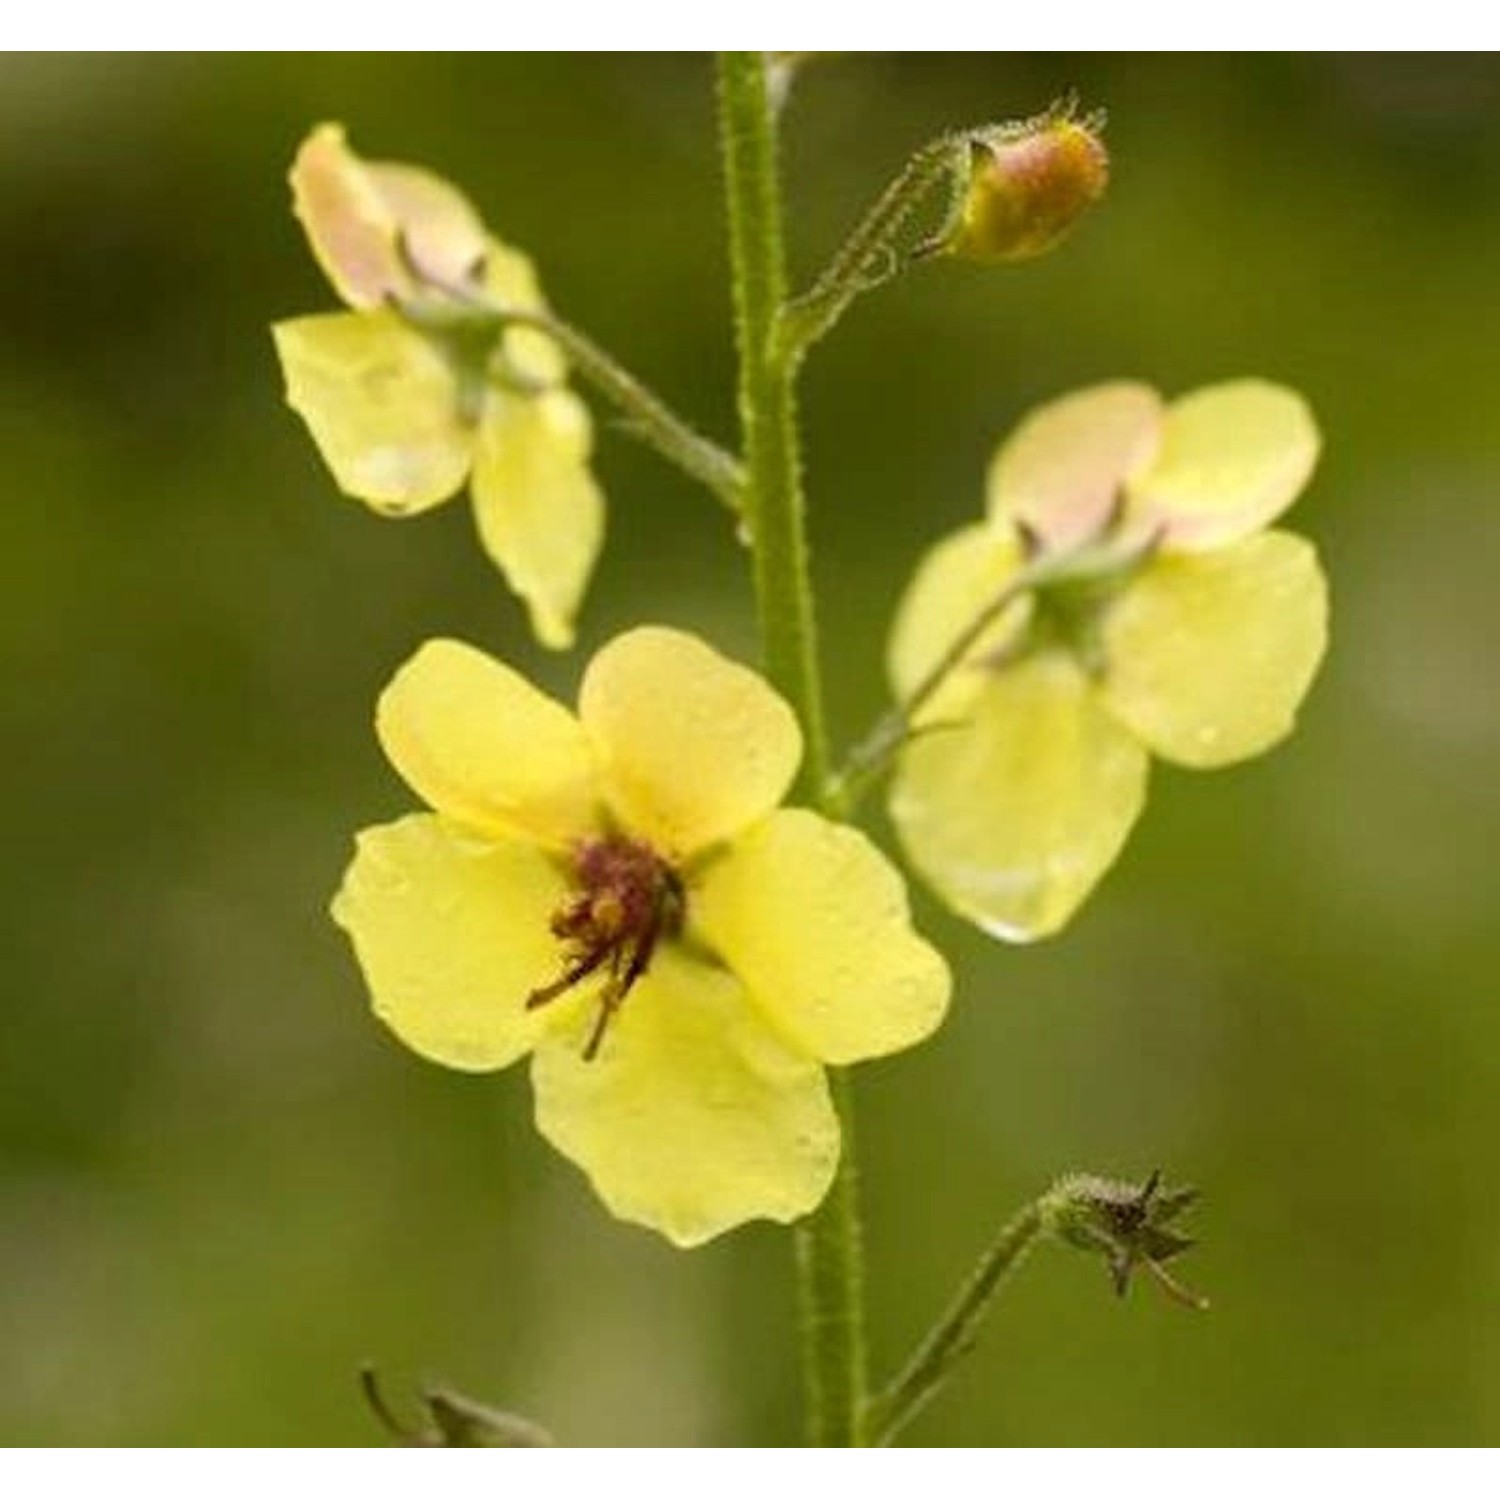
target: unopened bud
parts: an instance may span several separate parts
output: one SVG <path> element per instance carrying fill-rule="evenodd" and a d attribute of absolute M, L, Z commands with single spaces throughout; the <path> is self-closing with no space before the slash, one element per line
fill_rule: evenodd
<path fill-rule="evenodd" d="M 1033 258 L 1052 250 L 1105 191 L 1108 182 L 1109 158 L 1101 137 L 1102 117 L 1078 118 L 1066 104 L 1021 125 L 1008 126 L 971 140 L 970 180 L 959 220 L 946 247 L 949 254 L 983 263 L 1008 263 Z"/>

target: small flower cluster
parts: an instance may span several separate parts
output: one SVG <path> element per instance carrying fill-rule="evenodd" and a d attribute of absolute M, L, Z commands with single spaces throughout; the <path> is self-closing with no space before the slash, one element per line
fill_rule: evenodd
<path fill-rule="evenodd" d="M 379 1016 L 412 1050 L 452 1068 L 491 1071 L 530 1056 L 538 1129 L 580 1167 L 612 1212 L 690 1246 L 754 1217 L 788 1221 L 812 1211 L 833 1181 L 841 1142 L 823 1069 L 902 1050 L 936 1029 L 950 999 L 947 964 L 912 928 L 903 879 L 867 837 L 816 812 L 783 806 L 804 749 L 796 715 L 762 679 L 686 633 L 653 626 L 620 634 L 591 659 L 574 714 L 495 659 L 456 640 L 430 640 L 394 675 L 376 710 L 378 738 L 400 775 L 431 809 L 362 831 L 332 911 L 351 939 Z M 1320 441 L 1307 405 L 1288 389 L 1241 379 L 1166 402 L 1147 385 L 1115 381 L 1032 411 L 993 457 L 985 519 L 940 541 L 919 567 L 897 613 L 888 660 L 904 728 L 889 797 L 895 828 L 912 864 L 953 910 L 1006 940 L 1038 939 L 1066 923 L 1117 856 L 1143 805 L 1151 756 L 1202 769 L 1257 755 L 1287 734 L 1325 649 L 1327 590 L 1311 544 L 1272 526 L 1311 476 Z M 337 126 L 323 125 L 301 146 L 291 173 L 295 213 L 345 310 L 275 324 L 287 393 L 341 489 L 386 516 L 415 515 L 469 487 L 482 544 L 527 606 L 539 641 L 564 648 L 602 541 L 604 502 L 590 471 L 591 423 L 553 338 L 514 315 L 544 311 L 531 261 L 495 237 L 459 190 L 419 168 L 359 159 Z M 1094 124 L 1065 110 L 974 138 L 942 250 L 969 259 L 1013 262 L 1051 249 L 1104 190 L 1108 163 Z M 1191 1195 L 1157 1195 L 1155 1179 L 1140 1194 L 1104 1183 L 1062 1228 L 1105 1254 L 1118 1284 L 1187 1247 L 1166 1225 Z"/>

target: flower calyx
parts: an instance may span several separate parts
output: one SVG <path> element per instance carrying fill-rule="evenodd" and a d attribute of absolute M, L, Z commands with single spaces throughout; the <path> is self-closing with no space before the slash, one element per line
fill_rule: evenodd
<path fill-rule="evenodd" d="M 1165 1269 L 1164 1263 L 1191 1248 L 1196 1242 L 1170 1226 L 1200 1197 L 1198 1188 L 1187 1186 L 1164 1189 L 1159 1171 L 1153 1171 L 1144 1184 L 1137 1185 L 1090 1175 L 1064 1178 L 1049 1194 L 1042 1210 L 1045 1224 L 1055 1237 L 1075 1248 L 1103 1255 L 1117 1295 L 1125 1296 L 1134 1270 L 1143 1267 L 1173 1300 L 1194 1310 L 1207 1310 L 1209 1300 L 1186 1287 Z"/>
<path fill-rule="evenodd" d="M 1020 640 L 1004 648 L 992 665 L 998 667 L 1008 664 L 1026 651 L 1052 643 L 1060 644 L 1095 678 L 1108 668 L 1102 621 L 1111 603 L 1156 555 L 1162 538 L 1158 530 L 1125 529 L 1122 501 L 1118 502 L 1097 534 L 1079 544 L 1049 552 L 1044 538 L 1021 522 L 1017 523 L 1029 561 L 1022 576 L 1033 605 Z"/>
<path fill-rule="evenodd" d="M 560 977 L 532 991 L 525 1001 L 527 1010 L 549 1004 L 602 971 L 598 1017 L 585 1046 L 583 1057 L 590 1061 L 597 1055 L 610 1021 L 634 985 L 647 971 L 659 941 L 679 935 L 685 916 L 685 889 L 677 872 L 646 843 L 617 834 L 582 840 L 573 851 L 571 870 L 577 893 L 553 914 L 550 931 L 565 945 L 566 963 Z"/>
<path fill-rule="evenodd" d="M 542 365 L 532 368 L 509 352 L 506 339 L 507 327 L 519 317 L 524 324 L 527 311 L 508 309 L 487 290 L 488 254 L 479 256 L 457 278 L 445 279 L 417 258 L 406 235 L 398 232 L 395 251 L 411 282 L 406 289 L 387 293 L 386 306 L 440 351 L 450 365 L 456 382 L 459 415 L 470 428 L 481 420 L 487 391 L 494 388 L 522 397 L 534 398 L 566 385 L 560 369 Z M 527 332 L 523 340 L 538 337 Z"/>

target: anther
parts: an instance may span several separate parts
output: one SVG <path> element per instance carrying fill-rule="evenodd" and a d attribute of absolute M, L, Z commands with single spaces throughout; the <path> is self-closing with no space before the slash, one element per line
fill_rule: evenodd
<path fill-rule="evenodd" d="M 684 897 L 680 878 L 648 846 L 620 836 L 585 841 L 575 850 L 572 868 L 578 892 L 553 914 L 549 929 L 567 948 L 567 961 L 560 977 L 530 992 L 525 1003 L 528 1011 L 550 1003 L 600 971 L 604 971 L 597 1014 L 582 1054 L 589 1061 L 597 1055 L 610 1022 L 632 988 L 647 972 L 659 940 L 681 929 Z"/>

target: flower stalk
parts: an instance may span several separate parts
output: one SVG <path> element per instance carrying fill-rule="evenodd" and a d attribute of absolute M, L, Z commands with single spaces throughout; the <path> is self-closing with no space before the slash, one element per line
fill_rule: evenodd
<path fill-rule="evenodd" d="M 763 54 L 723 54 L 719 64 L 720 124 L 725 169 L 738 366 L 738 404 L 742 426 L 745 473 L 744 512 L 753 546 L 754 583 L 767 676 L 796 709 L 806 742 L 801 789 L 814 799 L 826 778 L 826 753 L 821 686 L 815 656 L 816 629 L 807 551 L 794 363 L 776 340 L 776 326 L 787 293 L 775 116 L 771 108 L 766 63 Z"/>
<path fill-rule="evenodd" d="M 840 817 L 849 815 L 875 780 L 881 775 L 903 743 L 913 735 L 916 716 L 991 627 L 1032 588 L 1034 580 L 1024 573 L 1000 589 L 973 618 L 907 697 L 887 711 L 864 737 L 856 743 L 828 784 L 827 801 Z M 936 726 L 932 732 L 941 732 L 942 726 Z"/>
<path fill-rule="evenodd" d="M 733 511 L 740 508 L 744 476 L 739 460 L 699 432 L 667 405 L 665 401 L 580 330 L 548 311 L 499 307 L 496 314 L 506 323 L 542 331 L 562 347 L 576 372 L 623 413 L 622 429 L 654 449 L 659 455 L 705 486 Z"/>
<path fill-rule="evenodd" d="M 732 510 L 738 511 L 744 474 L 738 459 L 694 428 L 649 387 L 588 336 L 550 310 L 515 306 L 499 301 L 472 284 L 434 283 L 429 275 L 424 280 L 453 301 L 454 306 L 398 303 L 402 316 L 420 330 L 441 334 L 474 326 L 492 332 L 506 326 L 529 328 L 545 334 L 563 349 L 574 370 L 623 413 L 622 428 L 711 491 Z M 501 372 L 511 381 L 517 378 L 510 372 Z"/>
<path fill-rule="evenodd" d="M 1116 1293 L 1124 1297 L 1135 1268 L 1143 1267 L 1177 1304 L 1203 1311 L 1209 1302 L 1179 1283 L 1161 1264 L 1191 1248 L 1195 1241 L 1177 1231 L 1176 1222 L 1199 1198 L 1195 1187 L 1162 1188 L 1161 1173 L 1153 1172 L 1144 1184 L 1137 1185 L 1081 1174 L 1066 1176 L 1006 1221 L 956 1296 L 888 1386 L 868 1402 L 864 1427 L 871 1445 L 888 1445 L 940 1390 L 961 1361 L 975 1347 L 985 1317 L 998 1292 L 1042 1238 L 1104 1258 Z"/>
<path fill-rule="evenodd" d="M 1300 396 L 1261 380 L 1226 381 L 1166 404 L 1141 382 L 1109 382 L 1033 411 L 992 462 L 986 522 L 937 544 L 899 611 L 890 660 L 898 701 L 834 768 L 827 739 L 806 523 L 796 381 L 804 358 L 861 295 L 932 255 L 1005 265 L 1047 253 L 1102 195 L 1109 176 L 1101 122 L 1065 99 L 1034 119 L 945 134 L 914 152 L 803 296 L 788 295 L 777 116 L 800 54 L 719 53 L 717 76 L 737 360 L 739 455 L 705 437 L 587 336 L 547 309 L 529 259 L 490 233 L 459 190 L 417 167 L 361 160 L 335 123 L 311 132 L 292 167 L 294 209 L 346 311 L 285 320 L 273 328 L 288 393 L 343 490 L 386 515 L 414 514 L 469 488 L 482 540 L 548 646 L 565 647 L 602 537 L 604 500 L 588 468 L 592 420 L 566 384 L 570 366 L 624 414 L 624 426 L 735 511 L 750 557 L 766 682 L 685 633 L 648 625 L 615 638 L 588 665 L 575 718 L 505 665 L 456 640 L 427 641 L 381 694 L 376 729 L 395 768 L 432 809 L 364 830 L 331 910 L 366 973 L 376 1014 L 410 1047 L 440 1064 L 480 1072 L 531 1056 L 538 1130 L 586 1173 L 610 1210 L 687 1248 L 755 1217 L 792 1223 L 809 1444 L 886 1445 L 926 1406 L 975 1344 L 994 1296 L 1043 1238 L 1101 1259 L 1118 1296 L 1141 1271 L 1183 1307 L 1209 1305 L 1166 1267 L 1194 1244 L 1180 1224 L 1196 1189 L 1069 1175 L 1005 1222 L 955 1296 L 889 1385 L 869 1393 L 862 1233 L 850 1063 L 909 1047 L 941 1022 L 952 984 L 944 959 L 912 930 L 901 877 L 859 830 L 838 825 L 893 762 L 892 820 L 915 865 L 954 909 L 999 936 L 1024 939 L 1056 931 L 1113 858 L 1141 807 L 1149 754 L 1204 769 L 1259 753 L 1288 731 L 1326 642 L 1326 590 L 1311 544 L 1268 526 L 1294 501 L 1318 457 L 1318 429 Z M 418 1418 L 403 1421 L 368 1368 L 360 1376 L 370 1409 L 393 1437 L 410 1446 L 542 1446 L 553 1440 L 531 1421 L 441 1388 L 421 1388 Z M 1218 636 L 1253 692 L 1232 692 L 1204 640 Z M 924 236 L 912 223 L 942 189 L 943 219 Z M 968 731 L 955 756 L 921 736 Z"/>
<path fill-rule="evenodd" d="M 896 249 L 896 237 L 936 185 L 947 179 L 951 198 L 959 198 L 968 174 L 970 135 L 963 131 L 941 137 L 916 151 L 871 207 L 808 292 L 789 304 L 781 319 L 777 334 L 787 357 L 797 361 L 834 326 L 853 301 L 899 274 L 911 259 L 929 252 L 925 244 L 904 255 Z M 951 202 L 948 218 L 955 218 Z"/>
<path fill-rule="evenodd" d="M 796 391 L 796 356 L 776 332 L 787 294 L 776 120 L 765 55 L 760 53 L 726 53 L 718 55 L 719 119 L 724 164 L 738 361 L 738 401 L 744 440 L 743 512 L 751 542 L 760 634 L 767 676 L 792 704 L 806 741 L 800 788 L 803 797 L 818 804 L 827 782 L 827 751 L 806 538 Z M 854 1132 L 849 1081 L 835 1070 L 829 1079 L 842 1124 L 842 1152 L 837 1179 L 820 1209 L 794 1230 L 809 1443 L 815 1446 L 862 1446 L 866 1380 L 862 1258 Z"/>
<path fill-rule="evenodd" d="M 865 1425 L 872 1445 L 889 1444 L 938 1392 L 961 1359 L 973 1348 L 990 1304 L 1003 1282 L 1025 1259 L 1040 1236 L 1052 1207 L 1049 1194 L 1025 1206 L 1006 1222 L 952 1302 L 889 1386 L 869 1402 Z"/>

